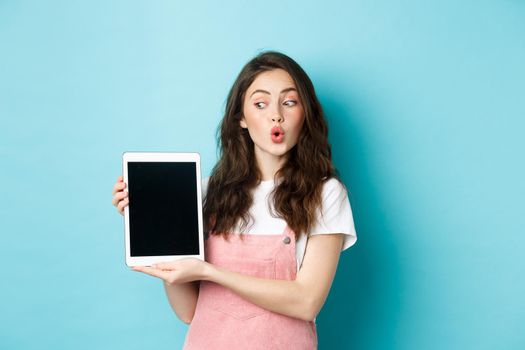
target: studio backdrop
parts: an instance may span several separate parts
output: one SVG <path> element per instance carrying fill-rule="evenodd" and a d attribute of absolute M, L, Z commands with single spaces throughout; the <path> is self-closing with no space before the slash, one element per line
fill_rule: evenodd
<path fill-rule="evenodd" d="M 3 268 L 0 291 L 0 349 L 180 349 L 188 326 L 176 318 L 168 303 L 161 280 L 131 271 L 124 263 L 124 219 L 111 204 L 113 185 L 121 173 L 121 156 L 124 151 L 200 152 L 203 163 L 203 175 L 208 177 L 217 159 L 216 131 L 229 89 L 244 63 L 263 50 L 278 50 L 294 58 L 310 74 L 327 116 L 334 161 L 349 191 L 358 238 L 356 245 L 343 253 L 329 297 L 317 320 L 320 349 L 463 349 L 525 349 L 525 264 L 522 256 L 525 243 L 525 2 L 517 0 L 489 1 L 273 1 L 44 1 L 0 0 L 0 259 Z"/>

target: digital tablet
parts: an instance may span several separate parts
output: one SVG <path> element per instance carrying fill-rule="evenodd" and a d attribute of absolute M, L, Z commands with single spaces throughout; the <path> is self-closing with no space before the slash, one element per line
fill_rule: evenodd
<path fill-rule="evenodd" d="M 126 266 L 149 266 L 155 263 L 169 261 L 187 257 L 194 257 L 204 260 L 203 239 L 200 157 L 198 153 L 131 152 L 124 152 L 123 157 L 123 177 L 128 192 L 129 204 L 124 210 L 125 234 Z"/>

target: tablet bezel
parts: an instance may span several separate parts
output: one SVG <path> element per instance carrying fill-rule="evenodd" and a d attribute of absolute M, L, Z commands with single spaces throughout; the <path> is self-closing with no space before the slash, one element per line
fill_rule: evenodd
<path fill-rule="evenodd" d="M 128 267 L 139 266 L 150 266 L 155 263 L 171 261 L 191 257 L 204 260 L 204 245 L 203 232 L 201 178 L 200 153 L 159 152 L 124 152 L 122 155 L 123 178 L 127 191 L 128 187 L 128 162 L 194 162 L 196 165 L 196 171 L 198 218 L 199 250 L 199 255 L 175 255 L 153 256 L 145 256 L 133 257 L 130 253 L 130 229 L 129 206 L 125 206 L 124 213 L 125 239 L 125 252 L 126 256 L 125 260 Z"/>

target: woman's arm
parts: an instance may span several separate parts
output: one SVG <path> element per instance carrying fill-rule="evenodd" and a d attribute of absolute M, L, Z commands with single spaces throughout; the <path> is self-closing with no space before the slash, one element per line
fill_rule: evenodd
<path fill-rule="evenodd" d="M 298 272 L 295 280 L 277 280 L 254 277 L 230 271 L 210 264 L 206 264 L 206 271 L 203 279 L 220 284 L 236 293 L 245 299 L 261 307 L 274 312 L 309 321 L 315 318 L 325 302 L 335 275 L 343 241 L 343 234 L 322 234 L 309 237 L 302 266 Z"/>
<path fill-rule="evenodd" d="M 310 321 L 314 319 L 323 305 L 330 289 L 336 271 L 343 242 L 343 234 L 322 234 L 309 237 L 303 262 L 295 280 L 280 280 L 260 278 L 229 271 L 206 262 L 195 258 L 189 258 L 168 262 L 155 264 L 151 267 L 143 266 L 134 266 L 133 270 L 145 273 L 160 278 L 173 285 L 178 285 L 193 281 L 206 280 L 221 284 L 251 302 L 261 307 L 274 312 L 301 319 Z M 180 317 L 183 321 L 188 323 L 193 312 L 192 302 L 187 301 L 181 309 Z M 187 295 L 181 290 L 172 295 L 173 299 L 170 303 L 179 310 L 179 302 L 178 295 Z M 194 300 L 191 298 L 187 299 L 181 296 L 180 300 Z"/>
<path fill-rule="evenodd" d="M 199 293 L 199 281 L 195 281 L 177 284 L 171 284 L 165 281 L 163 282 L 168 300 L 173 310 L 179 319 L 185 323 L 190 324 L 193 318 Z"/>

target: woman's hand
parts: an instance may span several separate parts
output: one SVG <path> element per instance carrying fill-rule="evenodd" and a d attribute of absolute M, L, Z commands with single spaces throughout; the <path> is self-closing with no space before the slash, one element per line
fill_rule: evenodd
<path fill-rule="evenodd" d="M 179 260 L 175 260 L 170 262 L 159 263 L 155 264 L 150 267 L 144 266 L 137 266 L 133 267 L 133 270 L 145 273 L 163 280 L 168 284 L 177 284 L 206 279 L 208 275 L 208 272 L 212 265 L 206 262 L 196 258 L 184 258 Z"/>
<path fill-rule="evenodd" d="M 203 279 L 210 268 L 211 264 L 195 258 L 186 258 L 169 262 L 158 263 L 150 267 L 139 266 L 133 267 L 133 270 L 145 273 L 162 279 L 168 284 L 176 284 L 194 281 Z M 115 185 L 114 184 L 112 203 L 117 209 L 119 213 L 123 215 L 125 207 L 129 204 L 128 193 L 125 189 L 126 185 L 123 181 L 123 177 L 119 176 Z"/>
<path fill-rule="evenodd" d="M 124 208 L 129 204 L 128 193 L 126 189 L 125 191 L 126 185 L 123 181 L 123 177 L 119 176 L 115 185 L 114 186 L 112 194 L 113 194 L 112 204 L 117 207 L 118 212 L 123 215 L 124 213 Z"/>

